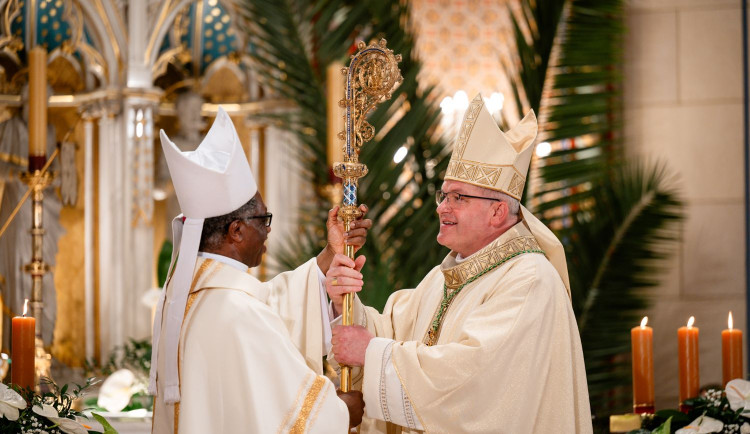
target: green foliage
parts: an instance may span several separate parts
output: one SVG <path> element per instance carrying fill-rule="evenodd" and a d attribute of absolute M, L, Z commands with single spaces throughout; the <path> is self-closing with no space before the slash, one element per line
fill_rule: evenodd
<path fill-rule="evenodd" d="M 104 430 L 102 434 L 117 434 L 117 432 L 106 419 L 102 416 L 96 413 L 92 413 L 93 418 L 103 426 Z"/>
<path fill-rule="evenodd" d="M 652 432 L 654 434 L 670 434 L 671 432 L 671 426 L 672 418 L 670 415 L 665 422 Z"/>
<path fill-rule="evenodd" d="M 304 175 L 316 188 L 316 196 L 304 210 L 299 234 L 288 241 L 282 253 L 275 258 L 286 269 L 292 268 L 318 253 L 324 244 L 326 211 L 330 206 L 322 188 L 329 183 L 329 169 L 326 162 L 326 124 L 325 70 L 332 61 L 344 62 L 357 40 L 372 41 L 386 36 L 390 49 L 404 58 L 400 66 L 404 80 L 390 100 L 380 105 L 367 120 L 376 128 L 377 136 L 363 147 L 359 159 L 369 167 L 369 174 L 360 181 L 358 193 L 360 203 L 367 204 L 371 210 L 367 216 L 375 221 L 368 242 L 359 253 L 368 257 L 364 272 L 367 278 L 361 298 L 370 305 L 382 307 L 389 294 L 395 289 L 414 286 L 448 252 L 435 242 L 438 224 L 424 226 L 434 215 L 434 192 L 447 165 L 449 155 L 443 142 L 433 134 L 439 118 L 434 88 L 419 89 L 417 79 L 421 66 L 415 56 L 413 35 L 406 29 L 408 6 L 397 0 L 353 2 L 300 0 L 287 2 L 260 0 L 245 0 L 242 6 L 248 22 L 247 30 L 253 49 L 251 53 L 265 84 L 277 94 L 295 102 L 296 108 L 287 114 L 269 116 L 294 133 L 301 144 L 299 151 L 302 158 Z M 393 162 L 393 155 L 402 145 L 408 148 L 408 156 L 398 164 Z"/>
<path fill-rule="evenodd" d="M 558 25 L 565 1 L 561 0 L 536 1 L 530 0 L 521 2 L 520 16 L 516 16 L 509 7 L 516 45 L 515 50 L 516 63 L 503 58 L 505 70 L 509 72 L 511 76 L 517 78 L 510 81 L 516 106 L 524 112 L 529 109 L 539 112 L 545 80 Z"/>
<path fill-rule="evenodd" d="M 5 417 L 0 416 L 0 433 L 46 432 L 52 434 L 64 434 L 54 422 L 36 413 L 33 408 L 41 409 L 43 404 L 53 406 L 59 417 L 68 419 L 87 418 L 85 414 L 73 408 L 74 401 L 83 397 L 87 390 L 99 382 L 92 377 L 87 379 L 84 385 L 74 384 L 72 388 L 67 384 L 60 387 L 49 378 L 41 378 L 40 383 L 40 388 L 47 391 L 40 394 L 33 390 L 26 388 L 21 388 L 14 384 L 10 387 L 28 402 L 27 408 L 20 410 L 18 420 L 10 420 Z M 94 434 L 118 434 L 100 415 L 93 415 L 98 421 L 101 417 L 100 423 L 105 427 L 104 433 L 95 431 L 88 432 Z"/>
<path fill-rule="evenodd" d="M 721 433 L 740 433 L 740 427 L 750 421 L 750 417 L 742 414 L 744 409 L 740 408 L 733 410 L 724 392 L 717 388 L 712 388 L 695 398 L 685 400 L 684 404 L 688 409 L 686 413 L 672 409 L 659 410 L 652 416 L 644 419 L 642 430 L 638 431 L 637 434 L 671 434 L 684 427 L 701 417 L 708 417 L 722 422 L 724 426 Z"/>
<path fill-rule="evenodd" d="M 158 255 L 157 264 L 157 274 L 158 284 L 160 288 L 163 288 L 166 282 L 168 275 L 172 252 L 173 250 L 173 245 L 171 241 L 165 240 L 162 246 Z"/>
<path fill-rule="evenodd" d="M 522 112 L 529 108 L 539 109 L 543 139 L 568 143 L 532 166 L 528 204 L 557 233 L 566 248 L 575 307 L 585 355 L 593 413 L 601 416 L 628 406 L 629 394 L 619 392 L 630 384 L 628 332 L 648 302 L 648 289 L 657 283 L 657 276 L 678 234 L 672 224 L 682 218 L 682 208 L 664 165 L 625 161 L 623 156 L 621 102 L 622 0 L 522 0 L 522 13 L 513 20 L 518 56 L 507 64 L 513 74 L 514 99 Z M 368 215 L 374 222 L 368 242 L 360 253 L 367 256 L 365 289 L 361 294 L 366 303 L 380 308 L 394 288 L 412 287 L 448 253 L 435 242 L 438 225 L 426 223 L 434 220 L 433 196 L 448 163 L 449 149 L 434 132 L 439 116 L 434 88 L 419 90 L 417 80 L 421 65 L 414 55 L 414 39 L 408 28 L 408 5 L 397 0 L 370 1 L 246 0 L 242 3 L 254 60 L 267 88 L 297 104 L 291 112 L 267 116 L 297 136 L 304 177 L 314 185 L 316 196 L 304 210 L 300 230 L 276 259 L 288 270 L 316 254 L 324 244 L 325 210 L 330 206 L 322 189 L 331 179 L 326 163 L 325 68 L 334 60 L 344 61 L 357 40 L 370 41 L 387 36 L 388 46 L 403 57 L 401 68 L 404 81 L 391 100 L 381 105 L 368 119 L 379 134 L 362 148 L 360 159 L 371 171 L 360 183 L 359 198 L 372 209 Z M 396 165 L 391 158 L 401 145 L 409 149 L 408 157 Z"/>
<path fill-rule="evenodd" d="M 131 338 L 127 343 L 113 350 L 105 364 L 103 364 L 102 371 L 105 375 L 109 375 L 120 369 L 127 369 L 133 372 L 138 379 L 147 379 L 150 371 L 151 363 L 152 344 L 150 339 L 137 340 Z"/>
<path fill-rule="evenodd" d="M 131 338 L 127 343 L 114 349 L 107 360 L 100 369 L 96 369 L 92 363 L 86 363 L 87 370 L 98 375 L 108 376 L 120 369 L 127 369 L 134 374 L 136 381 L 133 394 L 129 403 L 122 411 L 124 412 L 144 408 L 148 410 L 152 410 L 154 398 L 147 391 L 151 362 L 152 343 L 150 339 L 137 340 Z M 86 405 L 100 411 L 105 410 L 97 406 L 97 401 L 94 397 L 86 401 Z"/>
<path fill-rule="evenodd" d="M 517 56 L 513 64 L 512 85 L 519 110 L 538 107 L 540 122 L 540 138 L 557 146 L 553 153 L 532 163 L 532 177 L 538 177 L 526 202 L 556 233 L 565 246 L 571 285 L 573 307 L 577 317 L 584 353 L 593 414 L 604 420 L 609 413 L 626 409 L 630 403 L 629 387 L 631 379 L 629 330 L 648 305 L 648 290 L 658 284 L 658 278 L 679 234 L 676 222 L 682 218 L 682 205 L 664 164 L 625 160 L 623 149 L 621 115 L 623 19 L 622 0 L 560 0 L 547 2 L 523 0 L 520 14 L 513 17 Z"/>

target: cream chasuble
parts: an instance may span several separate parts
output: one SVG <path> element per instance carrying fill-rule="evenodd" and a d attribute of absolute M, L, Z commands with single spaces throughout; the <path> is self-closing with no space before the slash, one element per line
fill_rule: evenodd
<path fill-rule="evenodd" d="M 181 331 L 179 350 L 180 402 L 169 406 L 156 394 L 152 433 L 158 434 L 282 433 L 347 433 L 349 418 L 347 407 L 336 395 L 333 384 L 322 375 L 322 337 L 318 269 L 313 259 L 292 272 L 283 273 L 265 284 L 231 266 L 211 259 L 198 258 Z M 165 358 L 160 357 L 157 373 L 157 390 L 161 391 Z M 158 351 L 164 351 L 163 340 Z"/>
<path fill-rule="evenodd" d="M 487 246 L 458 264 L 453 252 L 414 289 L 397 291 L 390 296 L 382 315 L 355 299 L 354 322 L 365 326 L 377 336 L 367 348 L 364 371 L 352 373 L 364 393 L 366 416 L 361 433 L 427 432 L 432 433 L 592 433 L 592 428 L 584 363 L 579 334 L 566 288 L 558 273 L 543 254 L 524 222 L 520 222 Z M 448 302 L 442 308 L 444 283 Z"/>

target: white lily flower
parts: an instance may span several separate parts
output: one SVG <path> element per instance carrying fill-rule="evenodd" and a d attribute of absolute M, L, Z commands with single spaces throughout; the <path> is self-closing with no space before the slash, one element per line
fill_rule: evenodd
<path fill-rule="evenodd" d="M 66 418 L 58 418 L 55 422 L 60 430 L 68 434 L 88 434 L 88 430 L 84 426 L 78 422 L 74 420 Z"/>
<path fill-rule="evenodd" d="M 88 434 L 88 430 L 82 425 L 76 421 L 68 418 L 60 417 L 54 406 L 47 404 L 43 404 L 41 408 L 38 406 L 33 406 L 33 411 L 37 414 L 46 418 L 58 426 L 60 430 L 67 434 Z"/>
<path fill-rule="evenodd" d="M 53 418 L 59 418 L 59 415 L 56 409 L 52 405 L 46 404 L 42 404 L 42 408 L 38 405 L 34 405 L 32 409 L 36 414 L 44 417 L 51 420 Z"/>
<path fill-rule="evenodd" d="M 100 390 L 97 405 L 113 413 L 119 412 L 127 406 L 132 396 L 135 392 L 134 388 L 136 384 L 136 380 L 135 376 L 130 370 L 124 369 L 120 369 L 109 376 L 102 385 Z"/>
<path fill-rule="evenodd" d="M 729 402 L 731 409 L 736 411 L 741 408 L 744 408 L 742 415 L 750 415 L 750 382 L 742 379 L 735 379 L 728 382 L 725 389 L 726 396 Z"/>
<path fill-rule="evenodd" d="M 26 401 L 14 390 L 4 384 L 0 383 L 0 417 L 4 417 L 13 421 L 17 420 L 19 416 L 19 410 L 26 408 Z"/>
<path fill-rule="evenodd" d="M 706 416 L 700 416 L 688 425 L 676 431 L 675 434 L 699 434 L 718 433 L 722 431 L 724 426 L 723 422 Z"/>

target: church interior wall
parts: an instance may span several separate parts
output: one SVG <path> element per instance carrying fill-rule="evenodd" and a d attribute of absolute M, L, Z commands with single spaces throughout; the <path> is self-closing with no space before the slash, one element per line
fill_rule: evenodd
<path fill-rule="evenodd" d="M 81 306 L 85 306 L 84 241 L 84 153 L 82 147 L 77 145 L 76 164 L 78 194 L 75 206 L 66 206 L 61 209 L 60 220 L 65 232 L 58 241 L 58 251 L 53 272 L 57 297 L 57 317 L 51 354 L 62 363 L 74 367 L 83 366 L 85 351 L 85 319 L 81 312 Z M 75 109 L 51 109 L 49 115 L 50 121 L 55 123 L 58 139 L 62 140 L 68 130 L 75 125 L 78 115 Z M 84 143 L 82 123 L 78 123 L 72 135 L 72 141 L 78 144 Z"/>
<path fill-rule="evenodd" d="M 686 219 L 681 224 L 682 239 L 669 262 L 648 314 L 655 333 L 657 409 L 675 407 L 677 398 L 676 330 L 693 314 L 701 331 L 701 385 L 720 382 L 720 331 L 725 328 L 727 311 L 732 310 L 737 326 L 746 330 L 744 177 L 742 131 L 742 99 L 741 6 L 736 0 L 629 0 L 626 9 L 625 109 L 626 141 L 629 152 L 647 158 L 661 158 L 674 173 L 686 205 Z M 507 6 L 513 2 L 441 2 L 413 0 L 413 9 L 420 53 L 424 58 L 426 82 L 437 83 L 447 97 L 462 88 L 470 95 L 480 90 L 487 98 L 493 91 L 510 95 L 502 73 L 500 60 L 512 42 L 507 33 Z M 84 243 L 84 131 L 80 123 L 72 135 L 77 145 L 78 202 L 62 209 L 61 222 L 66 231 L 59 241 L 54 278 L 57 292 L 58 313 L 51 353 L 56 359 L 69 366 L 84 365 L 86 326 L 82 308 L 85 302 Z M 298 206 L 308 193 L 299 172 L 291 134 L 249 121 L 246 113 L 232 117 L 270 212 L 274 213 L 273 229 L 268 242 L 268 259 L 296 229 Z M 95 242 L 95 352 L 98 356 L 110 318 L 104 318 L 99 308 L 99 294 L 111 290 L 99 281 L 99 263 L 116 260 L 99 254 L 99 238 Z M 166 201 L 156 201 L 152 220 L 154 260 L 170 230 Z M 76 122 L 76 108 L 50 108 L 50 121 L 55 123 L 59 138 Z M 177 131 L 173 114 L 157 116 L 154 131 L 164 127 L 170 135 Z M 94 180 L 99 177 L 99 141 L 98 122 L 94 122 Z M 100 208 L 97 201 L 93 235 L 99 237 Z M 229 95 L 225 80 L 216 79 L 213 86 Z M 153 156 L 162 153 L 158 138 L 153 143 Z M 100 198 L 99 183 L 94 181 L 94 197 Z M 156 286 L 155 262 L 150 280 Z M 207 126 L 213 119 L 203 116 Z M 135 295 L 128 300 L 139 303 Z M 127 256 L 138 252 L 120 252 Z"/>
<path fill-rule="evenodd" d="M 659 286 L 653 292 L 653 304 L 647 313 L 655 334 L 656 408 L 674 408 L 678 402 L 676 330 L 693 314 L 701 335 L 701 385 L 714 384 L 721 382 L 721 363 L 720 332 L 727 327 L 727 313 L 731 310 L 738 328 L 746 329 L 744 177 L 742 123 L 742 64 L 741 3 L 733 0 L 628 0 L 626 4 L 625 79 L 625 139 L 628 152 L 645 159 L 659 159 L 667 164 L 686 203 L 686 219 L 680 225 L 681 238 L 667 264 Z M 480 90 L 486 98 L 495 90 L 510 95 L 503 86 L 503 74 L 499 59 L 512 41 L 504 11 L 516 2 L 471 2 L 458 4 L 417 0 L 412 3 L 419 50 L 425 65 L 423 78 L 439 85 L 446 97 L 461 89 L 471 95 Z M 505 104 L 503 110 L 508 118 L 513 119 L 512 104 Z"/>
<path fill-rule="evenodd" d="M 681 224 L 682 239 L 653 298 L 653 305 L 647 313 L 654 329 L 656 408 L 675 408 L 678 399 L 676 330 L 693 315 L 700 330 L 701 385 L 721 383 L 721 330 L 727 327 L 727 314 L 731 310 L 738 328 L 746 329 L 745 244 L 742 72 L 741 2 L 720 0 L 671 0 L 649 1 L 635 0 L 627 3 L 626 13 L 625 76 L 625 138 L 629 151 L 643 158 L 655 158 L 666 162 L 673 173 L 686 204 L 686 219 Z"/>

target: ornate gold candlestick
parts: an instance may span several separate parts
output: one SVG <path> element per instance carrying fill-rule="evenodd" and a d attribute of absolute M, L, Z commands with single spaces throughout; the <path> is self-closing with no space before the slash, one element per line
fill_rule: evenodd
<path fill-rule="evenodd" d="M 43 222 L 43 207 L 44 189 L 51 184 L 54 178 L 54 174 L 46 170 L 50 162 L 41 170 L 37 170 L 32 173 L 22 173 L 20 179 L 29 187 L 32 198 L 32 226 L 30 231 L 32 236 L 32 261 L 24 266 L 24 271 L 30 274 L 32 279 L 31 299 L 30 303 L 32 316 L 36 318 L 35 339 L 35 366 L 37 382 L 43 377 L 50 377 L 51 357 L 44 348 L 42 336 L 43 308 L 43 296 L 42 290 L 43 276 L 49 271 L 49 267 L 43 260 L 43 237 L 44 233 Z"/>
<path fill-rule="evenodd" d="M 386 40 L 382 39 L 377 43 L 373 43 L 368 46 L 363 42 L 359 42 L 358 47 L 359 51 L 351 59 L 350 66 L 341 70 L 346 77 L 345 98 L 338 103 L 345 109 L 345 130 L 338 134 L 339 139 L 345 140 L 344 151 L 344 162 L 336 162 L 333 168 L 334 174 L 343 180 L 343 203 L 339 213 L 345 225 L 345 230 L 349 231 L 351 222 L 362 216 L 357 201 L 357 193 L 358 179 L 366 175 L 369 169 L 363 164 L 358 162 L 359 153 L 363 144 L 374 137 L 376 129 L 366 121 L 367 114 L 375 108 L 377 104 L 391 98 L 393 90 L 403 80 L 397 63 L 401 61 L 401 55 L 394 55 L 392 50 L 386 48 Z M 352 312 L 353 294 L 345 294 L 343 305 L 343 325 L 352 325 Z M 342 365 L 341 378 L 341 390 L 347 392 L 351 389 L 350 367 Z M 346 245 L 346 253 L 349 258 L 354 258 L 354 246 Z"/>

